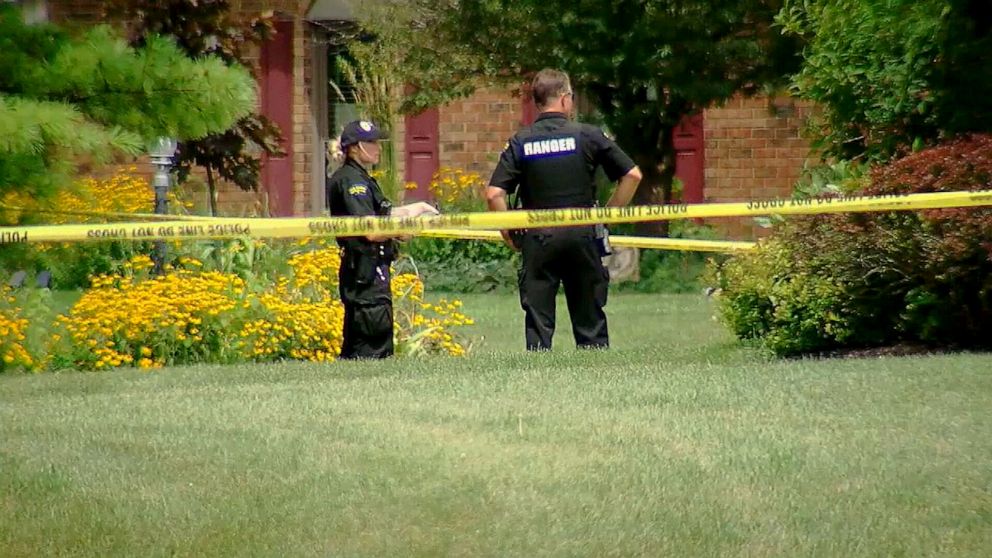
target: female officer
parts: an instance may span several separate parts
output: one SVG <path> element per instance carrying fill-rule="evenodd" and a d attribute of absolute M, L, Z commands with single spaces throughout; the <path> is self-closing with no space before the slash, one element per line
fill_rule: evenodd
<path fill-rule="evenodd" d="M 394 237 L 383 235 L 370 235 L 362 237 L 338 237 L 337 242 L 343 250 L 339 275 L 340 294 L 345 310 L 341 359 L 369 358 L 385 358 L 393 355 L 393 317 L 390 284 L 390 264 L 395 257 Z M 380 141 L 388 137 L 371 122 L 359 120 L 348 123 L 341 134 L 340 147 L 345 157 L 344 164 L 329 177 L 326 186 L 326 197 L 331 216 L 393 216 L 410 217 L 426 214 L 437 214 L 437 210 L 428 204 L 421 202 L 394 208 L 368 170 L 380 161 Z"/>

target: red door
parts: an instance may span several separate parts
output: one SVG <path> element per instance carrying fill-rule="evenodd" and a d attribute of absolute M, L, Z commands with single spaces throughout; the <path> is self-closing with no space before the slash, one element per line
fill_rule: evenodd
<path fill-rule="evenodd" d="M 430 108 L 416 115 L 407 115 L 405 121 L 406 128 L 405 143 L 405 182 L 415 182 L 418 186 L 415 190 L 406 190 L 406 199 L 412 201 L 425 200 L 431 197 L 429 186 L 439 167 L 439 112 L 437 108 Z"/>
<path fill-rule="evenodd" d="M 261 112 L 278 126 L 282 134 L 281 148 L 285 154 L 281 156 L 263 156 L 261 173 L 262 185 L 269 197 L 269 212 L 275 216 L 291 216 L 294 210 L 292 161 L 293 157 L 292 147 L 293 81 L 293 21 L 276 21 L 275 26 L 275 34 L 261 47 L 261 78 L 260 82 L 261 96 Z"/>
<path fill-rule="evenodd" d="M 674 145 L 676 153 L 676 177 L 680 179 L 683 185 L 682 202 L 687 203 L 702 203 L 704 199 L 704 157 L 703 116 L 701 112 L 699 115 L 686 116 L 674 130 Z"/>

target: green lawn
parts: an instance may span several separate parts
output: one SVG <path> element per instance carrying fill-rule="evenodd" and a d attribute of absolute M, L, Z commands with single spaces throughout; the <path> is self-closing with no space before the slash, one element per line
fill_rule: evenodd
<path fill-rule="evenodd" d="M 711 319 L 708 303 L 702 296 L 614 295 L 610 305 L 614 350 L 584 353 L 573 349 L 567 322 L 553 354 L 524 354 L 520 310 L 513 295 L 465 297 L 466 310 L 479 321 L 475 333 L 485 338 L 468 359 L 395 360 L 384 363 L 291 364 L 171 369 L 149 374 L 134 371 L 0 376 L 0 555 L 255 556 L 988 556 L 992 548 L 992 354 L 823 361 L 772 361 L 758 351 L 741 348 Z"/>

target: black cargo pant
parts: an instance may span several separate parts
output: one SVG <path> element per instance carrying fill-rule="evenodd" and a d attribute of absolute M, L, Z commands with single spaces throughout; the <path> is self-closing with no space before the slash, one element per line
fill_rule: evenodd
<path fill-rule="evenodd" d="M 525 314 L 525 328 L 526 346 L 528 350 L 547 350 L 551 348 L 556 322 L 556 296 L 560 285 L 563 284 L 576 345 L 581 348 L 605 348 L 609 346 L 607 319 L 603 309 L 607 302 L 609 275 L 602 263 L 593 227 L 562 228 L 529 230 L 520 240 L 523 262 L 519 277 L 520 301 Z"/>
<path fill-rule="evenodd" d="M 367 253 L 345 250 L 342 259 L 339 274 L 339 287 L 344 310 L 343 339 L 340 359 L 380 359 L 392 356 L 394 352 L 393 335 L 393 312 L 390 286 L 389 261 Z"/>

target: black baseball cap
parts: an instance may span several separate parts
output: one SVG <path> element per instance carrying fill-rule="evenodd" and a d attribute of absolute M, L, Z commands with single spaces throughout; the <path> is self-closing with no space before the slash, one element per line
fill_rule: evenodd
<path fill-rule="evenodd" d="M 356 120 L 345 125 L 340 137 L 340 146 L 342 150 L 359 142 L 370 142 L 388 139 L 389 136 L 383 131 L 370 121 L 364 120 Z"/>

